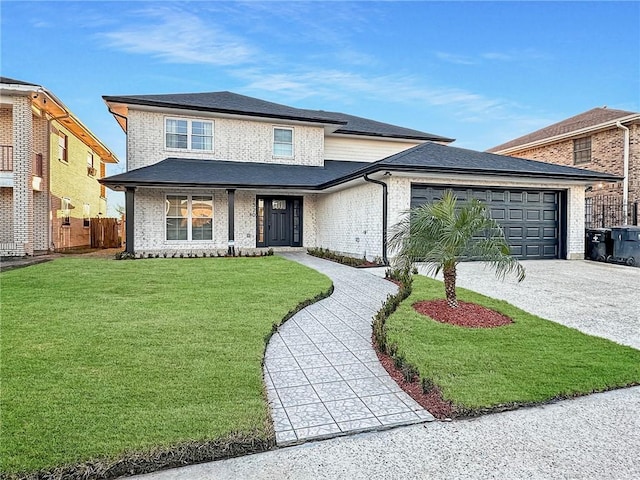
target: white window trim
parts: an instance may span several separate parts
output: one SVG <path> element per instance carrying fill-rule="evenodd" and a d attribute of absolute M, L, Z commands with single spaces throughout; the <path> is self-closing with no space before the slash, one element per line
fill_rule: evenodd
<path fill-rule="evenodd" d="M 176 117 L 166 116 L 163 121 L 163 129 L 164 133 L 163 138 L 163 143 L 165 151 L 182 152 L 189 152 L 212 153 L 215 148 L 215 126 L 214 121 L 209 119 Z M 167 120 L 187 121 L 187 148 L 183 148 L 167 147 Z M 192 149 L 192 122 L 201 122 L 211 124 L 211 150 L 196 149 Z"/>
<path fill-rule="evenodd" d="M 295 131 L 294 127 L 284 126 L 280 126 L 274 125 L 272 131 L 272 154 L 273 158 L 295 158 Z M 276 146 L 275 137 L 275 130 L 288 130 L 292 132 L 291 151 L 291 155 L 279 155 L 275 154 L 275 144 Z"/>
<path fill-rule="evenodd" d="M 200 194 L 169 193 L 165 195 L 165 205 L 168 205 L 168 196 L 187 196 L 187 240 L 167 240 L 167 210 L 165 207 L 164 224 L 164 242 L 171 244 L 184 244 L 188 243 L 199 244 L 205 244 L 214 242 L 215 234 L 214 222 L 215 214 L 215 210 L 212 210 L 212 214 L 211 218 L 212 224 L 212 238 L 209 240 L 192 240 L 192 224 L 193 219 L 192 212 L 192 208 L 193 196 L 204 196 L 211 197 L 212 205 L 213 208 L 214 195 L 205 193 Z"/>

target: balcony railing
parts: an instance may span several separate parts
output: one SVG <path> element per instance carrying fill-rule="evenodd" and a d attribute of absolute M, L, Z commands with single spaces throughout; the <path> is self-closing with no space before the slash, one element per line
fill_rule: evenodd
<path fill-rule="evenodd" d="M 13 172 L 13 145 L 0 145 L 0 172 Z"/>

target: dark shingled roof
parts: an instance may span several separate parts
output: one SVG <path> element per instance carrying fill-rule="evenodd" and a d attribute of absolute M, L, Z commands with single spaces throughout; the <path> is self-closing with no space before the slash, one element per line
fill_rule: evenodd
<path fill-rule="evenodd" d="M 368 174 L 382 171 L 399 172 L 462 174 L 475 174 L 479 176 L 507 176 L 586 181 L 615 181 L 621 178 L 609 174 L 541 162 L 446 146 L 428 142 L 373 163 L 326 160 L 324 167 L 211 160 L 168 158 L 156 164 L 102 179 L 101 183 L 111 187 L 136 186 L 199 187 L 218 188 L 273 188 L 322 190 Z"/>
<path fill-rule="evenodd" d="M 324 167 L 311 166 L 211 160 L 172 158 L 167 158 L 161 162 L 124 173 L 105 178 L 101 182 L 109 186 L 124 185 L 187 186 L 191 187 L 228 188 L 271 188 L 275 186 L 282 188 L 317 189 L 323 184 L 357 171 L 368 164 L 360 162 L 326 161 Z"/>
<path fill-rule="evenodd" d="M 586 128 L 591 127 L 628 116 L 636 114 L 638 112 L 633 112 L 599 107 L 595 108 L 533 132 L 487 150 L 489 152 L 497 152 L 561 135 Z"/>
<path fill-rule="evenodd" d="M 453 139 L 350 115 L 340 113 L 296 108 L 230 92 L 219 92 L 149 95 L 113 96 L 103 96 L 104 100 L 108 102 L 171 108 L 186 108 L 191 110 L 282 119 L 287 120 L 302 121 L 334 125 L 339 127 L 335 133 L 386 137 L 395 138 L 452 142 Z"/>
<path fill-rule="evenodd" d="M 5 84 L 21 85 L 30 86 L 38 86 L 36 84 L 19 80 L 14 79 L 7 77 L 0 76 L 0 83 Z"/>
<path fill-rule="evenodd" d="M 571 167 L 484 152 L 477 151 L 442 145 L 431 142 L 425 143 L 378 161 L 373 164 L 378 166 L 377 170 L 427 171 L 431 172 L 474 173 L 485 175 L 498 175 L 528 177 L 539 177 L 561 179 L 575 179 L 584 180 L 588 179 L 615 180 L 620 178 L 609 174 Z"/>

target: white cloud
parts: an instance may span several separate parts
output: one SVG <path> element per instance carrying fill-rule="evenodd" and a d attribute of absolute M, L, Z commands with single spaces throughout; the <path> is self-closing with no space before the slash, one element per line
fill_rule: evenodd
<path fill-rule="evenodd" d="M 219 66 L 239 65 L 252 61 L 257 53 L 254 48 L 241 39 L 226 32 L 218 27 L 206 24 L 196 15 L 178 10 L 165 8 L 138 12 L 136 23 L 99 35 L 106 41 L 108 46 L 131 53 L 150 54 L 167 62 L 174 63 L 205 64 Z"/>
<path fill-rule="evenodd" d="M 468 56 L 456 54 L 445 52 L 436 52 L 436 57 L 446 62 L 455 64 L 466 65 L 472 65 L 477 63 L 477 61 Z"/>

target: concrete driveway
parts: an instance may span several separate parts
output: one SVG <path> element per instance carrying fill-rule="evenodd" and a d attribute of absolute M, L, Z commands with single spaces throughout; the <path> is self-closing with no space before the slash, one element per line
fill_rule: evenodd
<path fill-rule="evenodd" d="M 538 316 L 572 327 L 589 334 L 610 339 L 618 343 L 640 349 L 640 268 L 588 261 L 540 260 L 523 262 L 528 276 L 520 284 L 513 278 L 507 278 L 503 281 L 497 280 L 492 272 L 484 267 L 482 263 L 473 262 L 459 264 L 457 285 L 496 298 L 502 299 Z M 424 272 L 422 266 L 419 271 Z"/>

